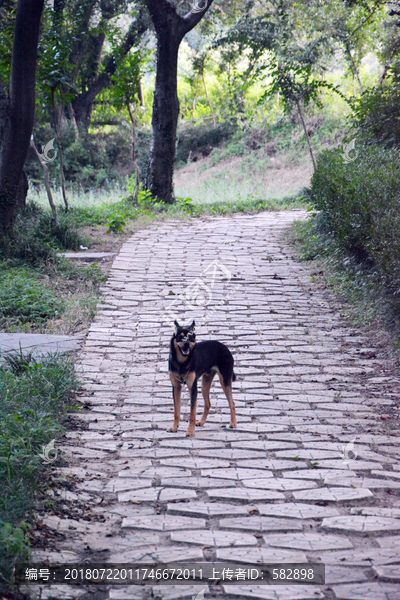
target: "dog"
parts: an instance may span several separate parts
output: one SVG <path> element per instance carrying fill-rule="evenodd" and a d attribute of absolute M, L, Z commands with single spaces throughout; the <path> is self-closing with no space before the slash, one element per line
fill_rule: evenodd
<path fill-rule="evenodd" d="M 181 327 L 178 322 L 174 320 L 174 333 L 170 342 L 169 367 L 169 375 L 171 380 L 174 405 L 174 423 L 167 431 L 176 432 L 179 426 L 181 409 L 181 394 L 182 384 L 186 384 L 189 390 L 191 407 L 190 420 L 187 436 L 195 436 L 195 426 L 204 426 L 211 407 L 209 393 L 213 378 L 218 373 L 219 379 L 229 404 L 231 416 L 230 427 L 235 428 L 237 424 L 235 408 L 232 393 L 232 382 L 236 380 L 233 357 L 227 346 L 217 341 L 204 341 L 196 344 L 195 321 L 188 327 Z M 197 381 L 202 376 L 202 393 L 204 400 L 204 411 L 200 420 L 196 423 L 197 387 Z"/>

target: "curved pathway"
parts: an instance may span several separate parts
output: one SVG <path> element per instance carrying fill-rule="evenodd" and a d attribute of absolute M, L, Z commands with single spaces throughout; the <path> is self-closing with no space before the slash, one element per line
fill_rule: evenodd
<path fill-rule="evenodd" d="M 231 561 L 249 566 L 262 562 L 325 562 L 327 584 L 318 586 L 213 585 L 206 588 L 205 598 L 255 598 L 277 600 L 339 599 L 346 600 L 400 600 L 400 447 L 398 434 L 380 414 L 393 411 L 392 405 L 398 396 L 399 380 L 384 373 L 385 364 L 364 336 L 347 325 L 327 295 L 311 286 L 309 268 L 294 260 L 283 238 L 284 229 L 304 212 L 290 211 L 213 218 L 205 221 L 169 222 L 134 235 L 124 246 L 114 262 L 99 309 L 80 357 L 85 383 L 81 401 L 90 403 L 92 410 L 76 415 L 76 430 L 69 431 L 64 449 L 71 455 L 69 466 L 59 470 L 61 484 L 51 493 L 63 503 L 67 516 L 43 515 L 43 524 L 53 537 L 46 550 L 35 551 L 36 558 L 67 562 L 82 560 L 117 562 L 158 561 Z M 238 419 L 237 430 L 229 430 L 229 408 L 218 382 L 211 390 L 212 411 L 204 428 L 196 430 L 195 439 L 185 437 L 189 413 L 187 391 L 183 397 L 183 421 L 177 434 L 168 433 L 173 411 L 167 364 L 172 319 L 176 317 L 186 323 L 196 320 L 198 340 L 217 339 L 228 344 L 234 354 L 237 377 L 234 390 Z M 42 589 L 42 597 L 126 600 L 191 598 L 205 586 L 145 587 L 76 588 L 60 586 Z"/>

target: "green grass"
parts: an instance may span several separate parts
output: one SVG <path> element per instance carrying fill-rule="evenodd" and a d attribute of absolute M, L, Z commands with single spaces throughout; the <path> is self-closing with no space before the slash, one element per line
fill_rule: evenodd
<path fill-rule="evenodd" d="M 15 354 L 5 359 L 0 369 L 0 512 L 0 582 L 12 583 L 12 567 L 16 560 L 25 559 L 29 553 L 29 539 L 27 535 L 29 528 L 29 511 L 33 508 L 37 492 L 43 488 L 48 468 L 40 456 L 43 451 L 42 446 L 60 438 L 63 433 L 63 422 L 65 418 L 78 384 L 71 358 L 63 355 L 34 358 Z"/>
<path fill-rule="evenodd" d="M 398 349 L 400 337 L 400 300 L 387 287 L 375 265 L 361 262 L 345 249 L 335 237 L 325 231 L 324 224 L 321 215 L 315 215 L 303 222 L 296 222 L 289 236 L 292 242 L 298 249 L 301 260 L 309 262 L 314 271 L 312 278 L 316 280 L 321 280 L 337 297 L 342 306 L 341 311 L 342 316 L 348 317 L 354 325 L 361 327 L 369 326 L 388 330 L 394 349 Z"/>
<path fill-rule="evenodd" d="M 195 201 L 189 197 L 179 197 L 174 205 L 164 205 L 160 203 L 149 203 L 144 206 L 137 206 L 127 199 L 114 199 L 110 197 L 105 202 L 104 197 L 99 204 L 87 207 L 81 196 L 76 198 L 76 202 L 71 202 L 70 218 L 77 228 L 94 225 L 107 226 L 118 216 L 128 223 L 144 217 L 148 221 L 170 218 L 186 218 L 190 216 L 196 216 L 218 214 L 226 214 L 240 212 L 253 212 L 265 210 L 276 210 L 301 207 L 305 207 L 305 198 L 303 190 L 294 197 L 286 197 L 265 199 L 251 193 L 246 194 L 242 196 L 239 190 L 234 194 L 229 193 L 228 197 L 213 188 L 213 196 L 209 201 L 207 197 L 207 186 L 203 189 L 204 201 Z"/>
<path fill-rule="evenodd" d="M 296 196 L 301 189 L 308 186 L 313 169 L 303 130 L 299 124 L 294 124 L 291 119 L 285 117 L 273 125 L 262 124 L 237 131 L 224 147 L 214 148 L 206 160 L 201 155 L 193 157 L 184 168 L 176 170 L 176 195 L 192 197 L 198 204 L 228 204 L 234 207 L 238 201 L 250 197 L 263 201 L 274 203 L 277 209 L 281 208 L 277 202 L 289 196 Z M 337 144 L 343 135 L 344 128 L 342 120 L 317 114 L 307 117 L 314 153 Z"/>
<path fill-rule="evenodd" d="M 59 254 L 64 250 L 73 248 L 84 239 L 78 231 L 77 221 L 72 214 L 61 214 L 58 226 L 53 222 L 49 210 L 34 204 L 28 204 L 25 213 L 17 216 L 14 238 L 2 238 L 0 246 L 0 326 L 1 330 L 14 333 L 35 330 L 45 331 L 48 323 L 52 321 L 62 327 L 63 331 L 46 331 L 56 333 L 72 333 L 68 330 L 68 322 L 72 326 L 84 317 L 85 322 L 94 311 L 93 307 L 99 283 L 105 280 L 104 275 L 98 265 L 80 267 Z M 59 317 L 68 321 L 65 328 Z"/>
<path fill-rule="evenodd" d="M 21 323 L 28 324 L 32 322 L 36 324 L 40 324 L 51 318 L 61 314 L 65 308 L 65 303 L 59 298 L 57 298 L 53 291 L 38 280 L 38 275 L 30 269 L 25 268 L 15 268 L 13 269 L 0 272 L 0 326 L 4 328 L 16 323 Z"/>

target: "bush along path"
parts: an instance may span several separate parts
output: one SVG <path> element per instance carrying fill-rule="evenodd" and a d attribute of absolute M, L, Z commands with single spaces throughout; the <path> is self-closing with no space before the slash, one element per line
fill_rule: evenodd
<path fill-rule="evenodd" d="M 191 598 L 203 589 L 207 598 L 255 598 L 280 600 L 335 599 L 400 599 L 400 449 L 397 417 L 399 380 L 390 363 L 380 356 L 372 341 L 345 323 L 329 296 L 311 286 L 309 269 L 292 258 L 292 250 L 283 243 L 285 230 L 293 220 L 305 216 L 300 210 L 213 218 L 188 224 L 170 222 L 138 233 L 123 245 L 103 290 L 104 297 L 79 359 L 85 383 L 80 400 L 91 408 L 74 415 L 75 425 L 67 434 L 63 448 L 70 458 L 54 468 L 53 509 L 40 512 L 39 522 L 49 541 L 34 550 L 34 559 L 68 563 L 86 560 L 111 562 L 228 561 L 246 566 L 271 562 L 325 562 L 327 583 L 320 585 L 235 585 L 105 586 L 98 588 L 87 586 L 36 586 L 41 598 L 92 598 L 128 600 Z M 197 428 L 195 438 L 185 438 L 189 413 L 187 391 L 183 394 L 183 421 L 177 434 L 165 431 L 172 424 L 173 410 L 167 364 L 173 316 L 186 323 L 196 320 L 198 340 L 217 339 L 227 344 L 234 354 L 237 379 L 233 387 L 238 419 L 237 430 L 228 429 L 229 408 L 218 382 L 211 390 L 212 411 L 204 428 Z"/>

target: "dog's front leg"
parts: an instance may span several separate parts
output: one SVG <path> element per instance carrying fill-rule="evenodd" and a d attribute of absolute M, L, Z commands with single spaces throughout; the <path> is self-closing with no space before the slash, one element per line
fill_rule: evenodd
<path fill-rule="evenodd" d="M 173 426 L 168 429 L 169 432 L 174 432 L 178 431 L 181 413 L 181 393 L 182 385 L 175 377 L 171 375 L 172 388 L 172 392 L 174 403 L 174 421 Z"/>
<path fill-rule="evenodd" d="M 185 380 L 188 386 L 190 394 L 191 409 L 190 416 L 190 420 L 189 427 L 187 432 L 187 436 L 195 436 L 196 418 L 197 396 L 197 380 L 194 373 Z"/>

